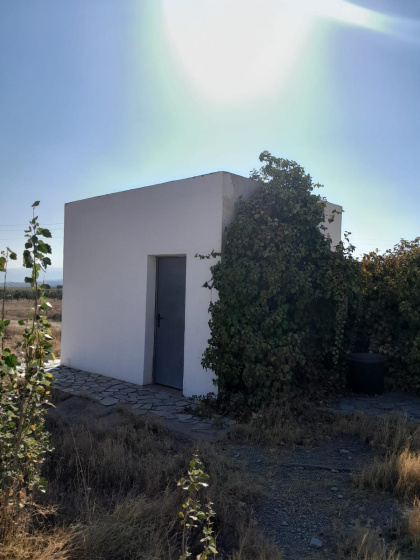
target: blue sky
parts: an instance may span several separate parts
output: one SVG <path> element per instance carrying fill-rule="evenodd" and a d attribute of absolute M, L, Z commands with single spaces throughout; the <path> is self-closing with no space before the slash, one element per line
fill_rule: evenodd
<path fill-rule="evenodd" d="M 259 165 L 258 156 L 262 150 L 297 161 L 324 187 L 322 195 L 344 207 L 343 229 L 350 231 L 358 253 L 390 248 L 402 238 L 412 239 L 419 235 L 420 99 L 420 3 L 409 0 L 256 0 L 76 0 L 67 3 L 54 0 L 0 0 L 0 245 L 22 250 L 21 234 L 34 200 L 41 200 L 39 213 L 42 224 L 49 224 L 53 234 L 53 266 L 62 267 L 64 202 L 224 169 L 247 177 L 251 169 Z"/>

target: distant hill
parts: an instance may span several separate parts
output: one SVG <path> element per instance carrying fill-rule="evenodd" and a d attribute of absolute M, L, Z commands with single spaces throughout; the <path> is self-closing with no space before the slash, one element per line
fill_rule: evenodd
<path fill-rule="evenodd" d="M 7 280 L 6 285 L 8 287 L 29 287 L 29 283 L 19 282 L 8 282 Z M 46 283 L 52 287 L 61 286 L 63 285 L 63 280 L 46 280 Z"/>

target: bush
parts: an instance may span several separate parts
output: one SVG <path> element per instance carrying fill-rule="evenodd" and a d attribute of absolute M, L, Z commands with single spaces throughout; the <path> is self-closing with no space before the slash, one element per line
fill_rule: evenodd
<path fill-rule="evenodd" d="M 279 394 L 342 385 L 344 357 L 353 343 L 352 334 L 360 303 L 360 264 L 351 257 L 353 247 L 340 244 L 335 252 L 331 251 L 331 240 L 324 236 L 319 226 L 324 220 L 325 200 L 311 193 L 315 187 L 310 176 L 296 162 L 273 157 L 266 151 L 259 158 L 266 164 L 258 171 L 251 176 L 262 183 L 250 199 L 238 202 L 236 217 L 227 230 L 220 262 L 211 267 L 212 280 L 209 286 L 218 290 L 219 300 L 210 305 L 211 336 L 201 364 L 215 372 L 219 396 L 232 404 L 259 407 L 262 402 Z"/>
<path fill-rule="evenodd" d="M 403 240 L 393 248 L 381 254 L 377 251 L 365 255 L 362 262 L 364 289 L 363 317 L 358 334 L 359 349 L 370 350 L 381 353 L 387 357 L 387 369 L 390 387 L 412 392 L 420 393 L 420 237 L 411 242 Z"/>

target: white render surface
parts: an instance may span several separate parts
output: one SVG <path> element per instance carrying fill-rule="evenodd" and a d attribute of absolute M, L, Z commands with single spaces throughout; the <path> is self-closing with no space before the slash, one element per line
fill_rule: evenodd
<path fill-rule="evenodd" d="M 221 251 L 223 230 L 232 219 L 236 202 L 239 196 L 248 197 L 259 185 L 254 181 L 225 171 L 68 203 L 65 208 L 62 339 L 61 348 L 61 361 L 62 365 L 108 376 L 141 385 L 153 382 L 153 361 L 156 261 L 158 256 L 186 256 L 186 288 L 183 392 L 185 396 L 202 395 L 215 390 L 212 380 L 212 372 L 202 369 L 201 359 L 210 335 L 208 307 L 212 297 L 217 297 L 216 293 L 202 287 L 210 278 L 209 267 L 216 261 L 197 259 L 195 255 Z M 326 223 L 334 245 L 339 242 L 341 234 L 341 214 L 330 224 Z M 334 207 L 340 212 L 341 206 L 327 204 L 326 217 Z"/>

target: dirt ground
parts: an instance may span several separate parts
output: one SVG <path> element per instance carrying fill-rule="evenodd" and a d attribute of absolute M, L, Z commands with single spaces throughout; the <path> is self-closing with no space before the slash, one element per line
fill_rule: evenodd
<path fill-rule="evenodd" d="M 18 348 L 17 343 L 22 340 L 21 333 L 24 327 L 18 326 L 18 320 L 26 319 L 33 305 L 33 300 L 23 299 L 17 300 L 5 300 L 5 318 L 11 321 L 10 325 L 5 330 L 5 345 L 10 348 L 13 352 L 18 353 Z M 58 358 L 60 357 L 61 335 L 61 323 L 62 301 L 58 299 L 52 299 L 49 301 L 52 306 L 47 316 L 51 324 L 51 329 L 53 340 L 53 347 L 54 355 Z"/>
<path fill-rule="evenodd" d="M 352 483 L 352 476 L 374 457 L 370 445 L 353 436 L 327 438 L 321 442 L 296 446 L 292 448 L 271 448 L 239 444 L 228 437 L 210 444 L 221 453 L 235 462 L 244 474 L 244 482 L 251 474 L 258 479 L 263 489 L 262 499 L 253 509 L 255 522 L 262 533 L 275 543 L 282 552 L 284 560 L 312 560 L 325 558 L 333 560 L 338 557 L 337 548 L 343 546 L 357 527 L 368 528 L 392 540 L 397 525 L 402 513 L 401 503 L 388 494 L 356 489 Z M 65 400 L 58 403 L 54 414 L 58 414 L 70 424 L 85 415 L 92 421 L 102 418 L 111 426 L 117 424 L 121 416 L 121 405 L 105 407 L 88 399 L 65 396 Z M 174 438 L 187 442 L 187 435 L 174 432 Z M 244 503 L 238 503 L 238 509 L 252 507 Z M 403 558 L 414 560 L 415 556 L 407 556 Z"/>

